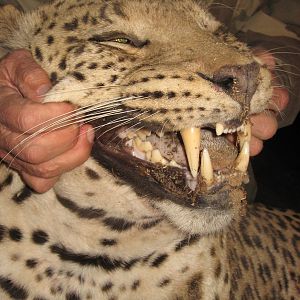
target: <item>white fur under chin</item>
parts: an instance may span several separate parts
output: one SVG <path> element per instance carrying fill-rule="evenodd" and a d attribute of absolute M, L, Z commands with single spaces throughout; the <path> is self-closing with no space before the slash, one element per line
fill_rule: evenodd
<path fill-rule="evenodd" d="M 155 202 L 154 206 L 164 213 L 165 216 L 169 219 L 171 223 L 179 229 L 179 230 L 189 234 L 198 234 L 205 235 L 221 231 L 229 225 L 233 218 L 233 213 L 229 212 L 220 212 L 209 208 L 201 209 L 191 209 L 183 207 L 168 201 L 163 201 L 161 202 Z"/>

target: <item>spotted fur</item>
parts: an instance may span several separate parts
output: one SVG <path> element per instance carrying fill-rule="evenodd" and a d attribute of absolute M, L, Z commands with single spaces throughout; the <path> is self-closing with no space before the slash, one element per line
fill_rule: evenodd
<path fill-rule="evenodd" d="M 104 159 L 95 148 L 89 160 L 73 171 L 63 175 L 53 189 L 43 194 L 38 194 L 29 189 L 16 173 L 3 164 L 0 167 L 0 299 L 66 300 L 101 299 L 119 300 L 124 299 L 209 299 L 298 299 L 300 294 L 300 215 L 291 211 L 280 211 L 258 205 L 249 207 L 243 216 L 230 209 L 219 210 L 195 208 L 170 201 L 166 195 L 155 193 L 157 186 L 150 182 L 151 193 L 143 192 L 144 179 L 130 171 L 131 165 L 122 173 L 117 164 L 108 165 L 109 157 Z M 255 82 L 255 92 L 248 101 L 241 100 L 239 93 L 219 92 L 212 83 L 215 74 L 229 66 L 236 72 L 255 62 L 249 49 L 224 31 L 220 25 L 207 11 L 203 3 L 190 0 L 164 1 L 129 0 L 109 1 L 56 1 L 30 14 L 22 15 L 11 7 L 5 7 L 0 10 L 0 43 L 9 49 L 26 48 L 30 50 L 37 62 L 46 69 L 54 86 L 44 101 L 69 101 L 83 107 L 100 104 L 111 99 L 127 98 L 114 108 L 133 118 L 136 123 L 154 130 L 174 131 L 193 126 L 206 126 L 220 121 L 232 124 L 264 109 L 272 93 L 270 75 L 265 66 L 260 65 Z M 234 192 L 227 194 L 238 203 L 245 196 L 233 186 Z M 106 118 L 106 124 L 117 119 Z"/>

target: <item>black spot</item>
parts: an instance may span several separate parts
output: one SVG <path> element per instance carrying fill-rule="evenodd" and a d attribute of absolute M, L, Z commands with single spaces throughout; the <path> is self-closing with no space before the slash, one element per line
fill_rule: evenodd
<path fill-rule="evenodd" d="M 54 40 L 54 37 L 50 35 L 47 37 L 47 44 L 49 45 L 53 44 Z"/>
<path fill-rule="evenodd" d="M 19 229 L 15 227 L 16 228 L 11 228 L 8 233 L 9 233 L 9 238 L 10 236 L 11 240 L 18 242 L 21 241 L 23 236 L 20 230 L 21 229 Z"/>
<path fill-rule="evenodd" d="M 105 64 L 102 68 L 106 70 L 107 69 L 108 69 L 112 68 L 115 64 L 113 62 L 109 62 Z"/>
<path fill-rule="evenodd" d="M 117 244 L 117 241 L 114 239 L 103 239 L 100 241 L 103 246 L 113 246 Z"/>
<path fill-rule="evenodd" d="M 215 108 L 214 107 L 213 112 L 218 113 L 222 112 L 221 111 L 219 108 Z"/>
<path fill-rule="evenodd" d="M 0 243 L 2 241 L 5 235 L 6 229 L 6 227 L 2 225 L 0 225 Z"/>
<path fill-rule="evenodd" d="M 160 220 L 156 220 L 146 223 L 142 224 L 141 228 L 145 230 L 150 229 L 154 227 L 160 223 L 162 221 Z"/>
<path fill-rule="evenodd" d="M 141 82 L 148 82 L 149 80 L 149 78 L 147 77 L 143 77 L 141 80 Z"/>
<path fill-rule="evenodd" d="M 48 267 L 45 271 L 46 276 L 50 278 L 53 277 L 54 273 L 53 269 L 50 267 Z"/>
<path fill-rule="evenodd" d="M 100 175 L 98 173 L 91 169 L 87 167 L 86 166 L 85 172 L 88 177 L 93 180 L 97 180 L 101 179 Z"/>
<path fill-rule="evenodd" d="M 41 230 L 37 230 L 32 233 L 32 241 L 37 244 L 42 245 L 46 243 L 47 242 L 48 242 L 49 237 L 47 233 Z"/>
<path fill-rule="evenodd" d="M 113 285 L 113 283 L 111 282 L 107 282 L 106 284 L 101 287 L 101 290 L 104 292 L 106 292 L 112 289 Z"/>
<path fill-rule="evenodd" d="M 169 285 L 171 281 L 169 278 L 166 278 L 162 280 L 161 281 L 158 286 L 160 287 L 164 287 Z"/>
<path fill-rule="evenodd" d="M 74 78 L 80 81 L 84 81 L 85 80 L 85 76 L 81 73 L 76 71 L 75 70 L 72 74 Z"/>
<path fill-rule="evenodd" d="M 87 12 L 82 18 L 82 22 L 85 24 L 87 24 L 89 19 L 89 12 Z"/>
<path fill-rule="evenodd" d="M 57 81 L 57 73 L 56 72 L 52 72 L 50 75 L 50 79 L 52 84 L 55 84 Z"/>
<path fill-rule="evenodd" d="M 79 55 L 83 53 L 85 49 L 85 45 L 80 45 L 82 46 L 77 47 L 75 51 L 74 50 L 75 55 L 79 56 Z"/>
<path fill-rule="evenodd" d="M 203 107 L 198 107 L 198 110 L 201 111 L 205 111 L 205 108 Z"/>
<path fill-rule="evenodd" d="M 121 3 L 114 3 L 113 6 L 115 14 L 118 15 L 118 16 L 123 18 L 127 18 L 126 14 L 124 12 L 122 9 L 121 5 L 119 4 Z"/>
<path fill-rule="evenodd" d="M 136 258 L 129 260 L 131 261 L 127 261 L 120 259 L 112 258 L 107 255 L 102 255 L 92 256 L 86 253 L 76 253 L 68 249 L 61 245 L 52 245 L 50 248 L 51 252 L 57 254 L 61 260 L 66 261 L 72 262 L 78 264 L 82 266 L 88 266 L 99 267 L 106 271 L 110 272 L 114 271 L 118 269 L 128 270 L 138 262 L 141 258 Z"/>
<path fill-rule="evenodd" d="M 0 192 L 6 187 L 10 185 L 11 185 L 11 184 L 13 180 L 13 175 L 10 173 L 2 183 L 0 183 Z"/>
<path fill-rule="evenodd" d="M 36 47 L 35 50 L 35 56 L 39 61 L 43 61 L 43 56 L 39 47 Z"/>
<path fill-rule="evenodd" d="M 192 245 L 198 241 L 199 241 L 200 237 L 199 235 L 193 235 L 189 236 L 184 239 L 178 243 L 175 247 L 175 251 L 177 252 L 181 250 L 187 246 Z"/>
<path fill-rule="evenodd" d="M 76 293 L 75 292 L 71 292 L 71 293 L 66 294 L 66 300 L 81 300 L 80 296 Z"/>
<path fill-rule="evenodd" d="M 152 94 L 153 97 L 157 99 L 162 98 L 164 95 L 165 94 L 161 91 L 154 91 Z"/>
<path fill-rule="evenodd" d="M 74 202 L 71 200 L 66 198 L 59 195 L 56 195 L 57 199 L 62 206 L 63 206 L 73 213 L 74 213 L 79 217 L 85 219 L 96 219 L 101 218 L 107 213 L 102 209 L 97 209 L 92 207 L 88 207 L 84 208 L 79 206 Z"/>
<path fill-rule="evenodd" d="M 167 93 L 167 97 L 170 99 L 176 97 L 176 93 L 172 91 L 171 91 Z"/>
<path fill-rule="evenodd" d="M 194 77 L 190 76 L 186 79 L 189 81 L 194 81 Z"/>
<path fill-rule="evenodd" d="M 73 36 L 68 36 L 65 41 L 66 43 L 70 44 L 78 42 L 79 40 L 77 37 Z"/>
<path fill-rule="evenodd" d="M 154 267 L 158 267 L 168 258 L 168 254 L 163 254 L 159 256 L 152 262 L 151 266 Z"/>
<path fill-rule="evenodd" d="M 13 299 L 24 300 L 28 298 L 28 292 L 22 287 L 11 279 L 7 277 L 0 276 L 0 287 Z"/>
<path fill-rule="evenodd" d="M 27 259 L 26 262 L 26 266 L 31 269 L 35 268 L 37 266 L 38 262 L 36 259 Z"/>
<path fill-rule="evenodd" d="M 155 76 L 156 79 L 160 79 L 161 80 L 165 78 L 165 76 L 161 74 L 159 74 Z"/>
<path fill-rule="evenodd" d="M 49 26 L 48 25 L 48 29 L 53 29 L 56 25 L 56 23 L 55 22 L 51 22 Z"/>
<path fill-rule="evenodd" d="M 32 196 L 33 192 L 29 187 L 25 186 L 22 190 L 15 194 L 12 199 L 15 203 L 20 204 L 21 204 L 26 200 Z"/>
<path fill-rule="evenodd" d="M 75 65 L 75 69 L 82 67 L 85 63 L 85 61 L 81 61 L 83 62 L 80 62 Z"/>
<path fill-rule="evenodd" d="M 71 22 L 67 23 L 64 24 L 63 28 L 68 31 L 72 31 L 78 28 L 78 20 L 77 18 L 73 18 L 73 20 Z"/>
<path fill-rule="evenodd" d="M 135 224 L 135 222 L 128 221 L 122 218 L 118 218 L 110 217 L 103 220 L 104 225 L 110 228 L 111 230 L 116 231 L 125 231 L 131 229 Z"/>
<path fill-rule="evenodd" d="M 215 278 L 219 278 L 221 273 L 222 267 L 221 266 L 221 262 L 218 262 L 214 272 Z"/>
<path fill-rule="evenodd" d="M 183 91 L 183 96 L 187 97 L 191 96 L 191 93 L 189 91 L 185 91 L 184 93 Z"/>
<path fill-rule="evenodd" d="M 131 288 L 133 291 L 137 290 L 140 285 L 140 280 L 135 280 L 132 285 Z"/>
<path fill-rule="evenodd" d="M 64 57 L 60 62 L 58 66 L 59 66 L 59 69 L 64 70 L 66 69 L 66 57 Z"/>
<path fill-rule="evenodd" d="M 35 36 L 39 34 L 41 32 L 41 28 L 37 28 L 37 29 L 34 33 Z"/>
<path fill-rule="evenodd" d="M 88 67 L 88 69 L 96 69 L 98 66 L 98 64 L 94 62 L 95 63 L 91 63 Z"/>
<path fill-rule="evenodd" d="M 117 81 L 118 77 L 118 75 L 112 75 L 110 81 L 111 83 L 115 83 L 113 82 Z"/>

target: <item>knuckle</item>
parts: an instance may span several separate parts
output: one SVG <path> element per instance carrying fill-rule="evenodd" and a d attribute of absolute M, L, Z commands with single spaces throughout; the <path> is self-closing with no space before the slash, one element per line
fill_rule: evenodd
<path fill-rule="evenodd" d="M 36 145 L 32 145 L 27 147 L 23 150 L 22 159 L 31 164 L 39 164 L 43 162 L 45 160 L 44 151 L 42 151 L 41 147 L 40 147 Z"/>
<path fill-rule="evenodd" d="M 35 175 L 42 178 L 52 178 L 57 176 L 60 175 L 60 166 L 56 164 L 47 163 L 43 164 L 37 165 L 34 171 Z"/>

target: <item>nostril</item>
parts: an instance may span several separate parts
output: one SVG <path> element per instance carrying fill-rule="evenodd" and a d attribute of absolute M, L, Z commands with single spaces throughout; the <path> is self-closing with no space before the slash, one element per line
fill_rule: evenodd
<path fill-rule="evenodd" d="M 240 102 L 249 102 L 256 90 L 257 86 L 257 80 L 259 72 L 259 66 L 256 62 L 244 65 L 224 66 L 217 71 L 213 76 L 212 81 L 219 86 L 226 92 L 230 94 L 233 98 Z"/>
<path fill-rule="evenodd" d="M 226 92 L 231 92 L 234 86 L 237 81 L 237 79 L 233 77 L 223 77 L 225 78 L 220 78 L 216 80 L 214 80 L 214 83 L 220 87 Z"/>

